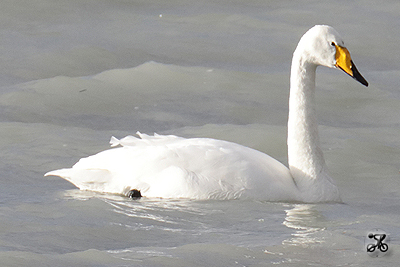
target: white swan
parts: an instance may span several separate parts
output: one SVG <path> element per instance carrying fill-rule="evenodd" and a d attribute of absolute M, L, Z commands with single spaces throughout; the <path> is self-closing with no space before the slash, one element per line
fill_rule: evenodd
<path fill-rule="evenodd" d="M 333 68 L 339 68 L 366 86 L 367 82 L 359 73 L 353 63 L 341 37 L 331 26 L 317 25 L 306 32 L 301 39 L 293 55 L 291 73 L 288 130 L 288 156 L 289 168 L 264 153 L 231 142 L 202 138 L 186 139 L 174 136 L 164 136 L 158 135 L 150 136 L 138 133 L 140 138 L 129 136 L 119 140 L 113 137 L 111 141 L 112 146 L 122 145 L 82 159 L 71 168 L 52 171 L 45 174 L 59 176 L 69 181 L 82 190 L 88 190 L 137 196 L 168 198 L 216 199 L 255 198 L 271 201 L 332 202 L 340 201 L 339 191 L 327 171 L 319 140 L 315 110 L 315 83 L 316 67 L 321 65 Z"/>

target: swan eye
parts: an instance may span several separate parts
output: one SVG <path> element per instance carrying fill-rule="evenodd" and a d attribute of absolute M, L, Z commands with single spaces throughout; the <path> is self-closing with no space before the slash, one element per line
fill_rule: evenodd
<path fill-rule="evenodd" d="M 333 42 L 331 44 L 331 46 L 335 47 L 333 46 L 337 45 Z"/>

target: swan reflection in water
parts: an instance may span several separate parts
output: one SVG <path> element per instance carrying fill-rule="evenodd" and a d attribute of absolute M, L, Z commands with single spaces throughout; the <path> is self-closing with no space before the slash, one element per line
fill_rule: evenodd
<path fill-rule="evenodd" d="M 315 244 L 324 243 L 324 238 L 317 234 L 327 229 L 323 226 L 325 219 L 319 212 L 316 208 L 316 205 L 310 204 L 296 204 L 290 209 L 285 210 L 286 216 L 283 224 L 287 227 L 296 230 L 291 234 L 291 238 L 283 241 L 283 245 L 299 245 L 305 247 Z"/>

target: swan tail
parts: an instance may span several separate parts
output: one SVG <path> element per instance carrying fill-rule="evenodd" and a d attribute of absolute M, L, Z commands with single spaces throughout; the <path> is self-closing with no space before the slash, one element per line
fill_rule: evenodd
<path fill-rule="evenodd" d="M 58 176 L 68 181 L 73 184 L 77 187 L 82 190 L 87 190 L 100 192 L 117 193 L 121 193 L 121 191 L 116 188 L 109 187 L 112 180 L 112 175 L 110 171 L 103 169 L 82 169 L 70 168 L 61 169 L 52 171 L 45 174 L 45 176 Z"/>

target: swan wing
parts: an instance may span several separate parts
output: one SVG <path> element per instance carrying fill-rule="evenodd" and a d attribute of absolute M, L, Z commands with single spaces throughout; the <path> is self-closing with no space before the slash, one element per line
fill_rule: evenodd
<path fill-rule="evenodd" d="M 129 136 L 119 140 L 113 136 L 110 142 L 115 148 L 103 151 L 95 155 L 83 158 L 71 168 L 53 171 L 46 174 L 59 176 L 69 181 L 81 189 L 102 192 L 124 194 L 133 189 L 139 190 L 143 196 L 150 197 L 207 199 L 211 198 L 222 199 L 230 199 L 242 197 L 259 198 L 271 200 L 286 200 L 295 196 L 295 188 L 293 180 L 287 168 L 279 162 L 267 155 L 256 150 L 233 143 L 214 139 L 200 138 L 187 139 L 175 136 L 156 135 L 152 136 L 138 133 L 140 138 Z"/>

